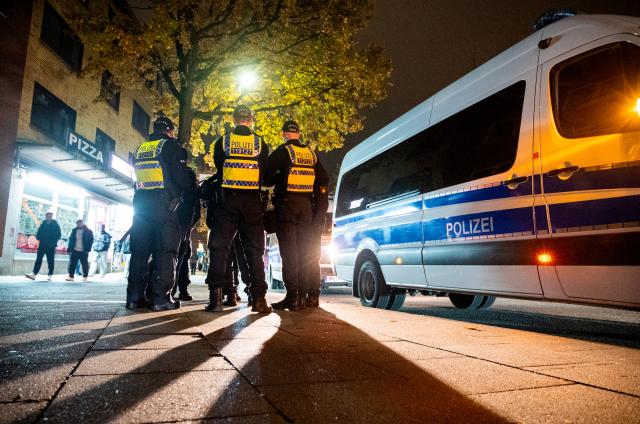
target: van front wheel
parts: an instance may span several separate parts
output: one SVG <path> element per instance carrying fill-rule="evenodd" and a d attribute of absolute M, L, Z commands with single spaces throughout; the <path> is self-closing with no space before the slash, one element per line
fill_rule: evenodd
<path fill-rule="evenodd" d="M 358 276 L 358 286 L 360 301 L 363 306 L 370 307 L 375 307 L 383 309 L 388 309 L 391 301 L 391 292 L 386 285 L 381 271 L 378 265 L 370 260 L 366 260 L 361 267 Z"/>
<path fill-rule="evenodd" d="M 455 293 L 449 293 L 448 297 L 453 305 L 457 308 L 462 309 L 478 309 L 484 300 L 485 296 L 479 295 L 474 295 Z"/>

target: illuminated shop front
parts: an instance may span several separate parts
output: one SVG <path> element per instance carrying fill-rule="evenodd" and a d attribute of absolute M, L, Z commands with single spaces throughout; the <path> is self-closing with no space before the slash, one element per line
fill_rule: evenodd
<path fill-rule="evenodd" d="M 133 195 L 134 173 L 127 161 L 117 156 L 109 149 L 94 149 L 94 144 L 71 132 L 67 149 L 54 145 L 36 145 L 29 143 L 19 144 L 17 164 L 12 174 L 11 195 L 7 218 L 7 228 L 4 247 L 8 255 L 4 255 L 0 264 L 3 273 L 16 275 L 30 272 L 34 262 L 38 245 L 35 235 L 47 212 L 52 212 L 61 228 L 62 237 L 57 246 L 55 274 L 66 273 L 67 255 L 67 240 L 78 219 L 83 219 L 88 228 L 97 234 L 104 223 L 114 242 L 124 235 L 132 223 L 133 211 L 131 204 Z M 113 241 L 108 257 L 110 263 L 113 256 Z"/>

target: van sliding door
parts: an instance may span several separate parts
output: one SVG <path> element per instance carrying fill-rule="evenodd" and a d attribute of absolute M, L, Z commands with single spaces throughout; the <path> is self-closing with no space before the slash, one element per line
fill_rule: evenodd
<path fill-rule="evenodd" d="M 640 38 L 630 35 L 619 35 L 588 44 L 551 59 L 544 59 L 541 66 L 540 133 L 540 161 L 541 185 L 547 205 L 551 230 L 548 254 L 551 261 L 548 267 L 541 267 L 545 296 L 559 299 L 566 298 L 598 303 L 602 301 L 637 306 L 640 302 L 640 44 Z M 555 272 L 542 269 L 551 267 Z"/>
<path fill-rule="evenodd" d="M 535 236 L 532 170 L 533 112 L 535 85 L 535 64 L 537 59 L 534 55 L 525 68 L 525 73 L 485 95 L 483 99 L 431 126 L 429 130 L 431 186 L 426 192 L 424 200 L 423 231 L 423 261 L 428 287 L 444 291 L 451 289 L 458 291 L 523 294 L 537 297 L 542 294 L 535 261 Z M 463 101 L 459 96 L 442 96 L 444 100 L 435 99 L 433 122 Z M 494 75 L 486 80 L 478 80 L 466 91 L 467 95 L 495 83 L 499 76 Z M 514 74 L 503 69 L 504 82 Z"/>

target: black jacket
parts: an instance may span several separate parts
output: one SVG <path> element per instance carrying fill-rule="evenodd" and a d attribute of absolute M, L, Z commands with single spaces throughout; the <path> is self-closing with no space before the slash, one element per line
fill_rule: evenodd
<path fill-rule="evenodd" d="M 292 165 L 291 160 L 285 146 L 292 144 L 299 147 L 305 146 L 298 140 L 288 140 L 287 143 L 280 146 L 269 156 L 266 167 L 264 171 L 264 180 L 265 186 L 275 186 L 275 195 L 276 199 L 285 197 L 287 193 L 286 187 L 287 183 L 287 176 Z M 329 181 L 328 174 L 318 159 L 314 168 L 315 176 L 314 187 L 321 186 L 326 187 Z"/>
<path fill-rule="evenodd" d="M 56 246 L 58 241 L 61 237 L 61 230 L 56 220 L 52 219 L 51 222 L 43 221 L 39 227 L 36 235 L 36 239 L 40 241 L 39 246 L 45 249 L 51 248 Z"/>
<path fill-rule="evenodd" d="M 178 144 L 176 140 L 163 133 L 151 133 L 148 138 L 150 141 L 163 139 L 167 140 L 162 149 L 159 159 L 163 170 L 165 185 L 165 189 L 151 190 L 136 190 L 133 201 L 134 210 L 141 215 L 164 215 L 167 211 L 167 204 L 174 198 L 182 196 L 184 192 L 191 190 L 196 190 L 196 183 L 189 173 L 189 168 L 185 165 L 188 157 L 187 151 Z"/>
<path fill-rule="evenodd" d="M 93 233 L 86 225 L 83 229 L 82 237 L 83 251 L 88 252 L 91 250 L 93 242 L 94 236 L 93 238 Z M 76 226 L 71 232 L 68 242 L 68 249 L 67 247 L 68 252 L 72 252 L 75 248 L 76 236 L 78 228 Z"/>
<path fill-rule="evenodd" d="M 183 228 L 192 227 L 198 222 L 201 216 L 201 208 L 197 185 L 197 178 L 195 173 L 192 169 L 188 169 L 194 185 L 193 189 L 186 190 L 183 195 L 183 200 L 177 211 L 179 223 Z"/>
<path fill-rule="evenodd" d="M 219 137 L 215 142 L 214 151 L 214 162 L 216 169 L 216 174 L 218 181 L 222 181 L 223 164 L 227 157 L 224 151 L 223 144 L 223 137 Z M 260 171 L 260 178 L 261 186 L 268 155 L 268 148 L 261 136 L 261 151 L 258 160 Z M 233 129 L 232 133 L 239 135 L 250 135 L 254 133 L 249 127 L 242 125 L 238 125 Z M 247 190 L 239 190 L 242 191 L 249 191 Z"/>

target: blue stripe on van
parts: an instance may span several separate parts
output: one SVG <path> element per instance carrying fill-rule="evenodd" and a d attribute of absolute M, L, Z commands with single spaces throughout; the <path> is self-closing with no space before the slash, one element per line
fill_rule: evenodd
<path fill-rule="evenodd" d="M 550 205 L 549 206 L 550 215 L 553 231 L 556 232 L 558 228 L 564 229 L 568 229 L 576 227 L 586 227 L 611 224 L 629 223 L 633 226 L 637 226 L 640 219 L 640 196 L 626 196 L 620 197 Z"/>
<path fill-rule="evenodd" d="M 406 208 L 407 210 L 412 209 L 417 211 L 422 209 L 422 199 L 417 200 L 409 203 L 396 204 L 394 203 L 386 207 L 382 207 L 360 215 L 341 218 L 335 218 L 335 226 L 338 227 L 352 223 L 374 218 L 397 215 L 399 211 Z"/>
<path fill-rule="evenodd" d="M 595 170 L 589 170 L 581 169 L 573 174 L 569 179 L 563 181 L 556 177 L 543 176 L 544 189 L 545 193 L 554 193 L 603 189 L 640 187 L 640 166 L 624 166 L 627 164 L 622 164 L 621 166 L 607 169 Z"/>
<path fill-rule="evenodd" d="M 359 231 L 354 234 L 350 232 L 349 237 L 345 234 L 335 236 L 333 241 L 337 248 L 342 249 L 351 249 L 356 248 L 361 240 L 367 238 L 374 240 L 379 246 L 384 247 L 385 245 L 407 243 L 422 243 L 421 227 L 422 223 L 419 221 L 409 223 L 387 227 L 370 229 Z"/>
<path fill-rule="evenodd" d="M 501 185 L 497 186 L 479 189 L 425 199 L 424 204 L 424 208 L 432 208 L 442 206 L 464 203 L 498 199 L 521 196 L 528 196 L 532 194 L 531 181 L 523 183 L 514 189 L 510 189 L 506 186 Z"/>
<path fill-rule="evenodd" d="M 525 235 L 532 235 L 534 230 L 533 227 L 533 210 L 530 206 L 525 208 L 511 209 L 472 214 L 443 218 L 439 218 L 423 222 L 423 233 L 425 241 L 435 241 L 451 239 L 453 240 L 462 238 L 478 236 L 499 235 L 518 233 L 525 233 Z"/>

